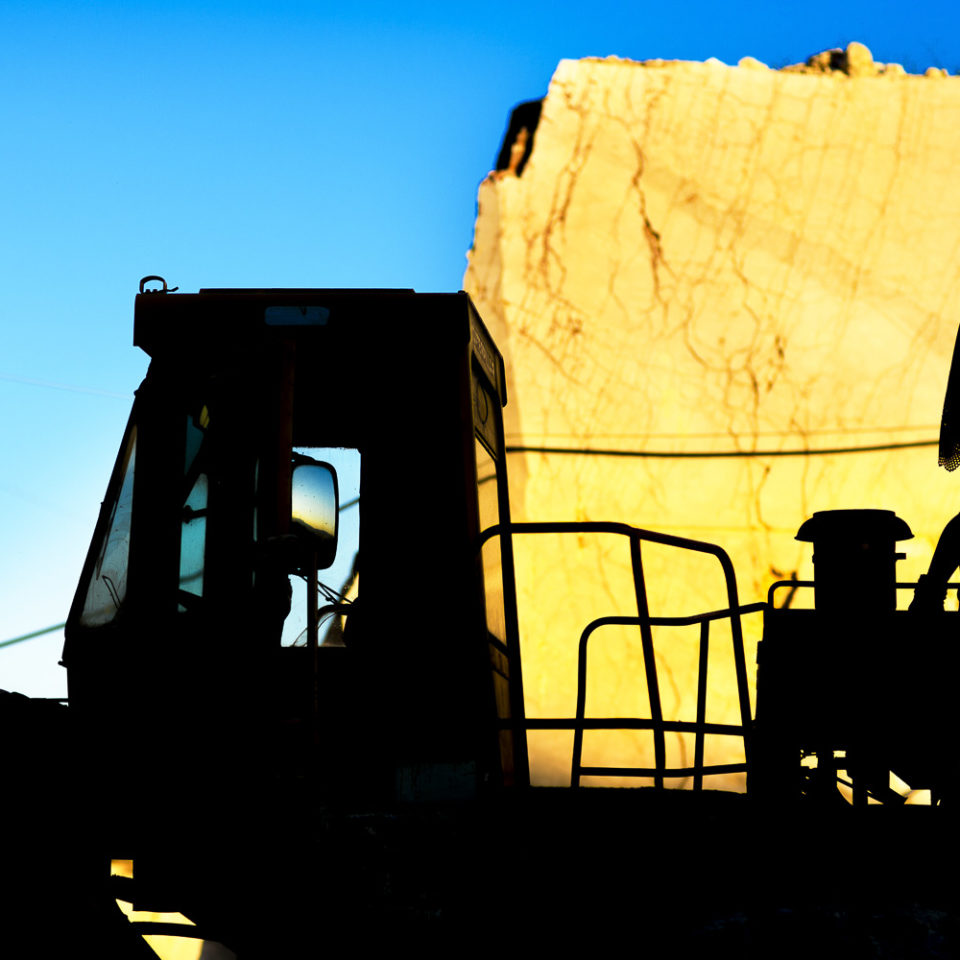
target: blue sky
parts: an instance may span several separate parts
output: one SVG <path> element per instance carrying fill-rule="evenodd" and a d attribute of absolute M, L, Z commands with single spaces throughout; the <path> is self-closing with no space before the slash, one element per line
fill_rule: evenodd
<path fill-rule="evenodd" d="M 0 402 L 0 508 L 4 545 L 0 560 L 0 640 L 64 620 L 135 388 L 146 371 L 146 357 L 131 346 L 133 297 L 139 277 L 157 272 L 185 291 L 205 286 L 404 286 L 424 291 L 459 289 L 472 236 L 477 185 L 493 164 L 509 111 L 516 102 L 544 95 L 558 59 L 585 56 L 737 60 L 748 53 L 776 67 L 855 39 L 867 43 L 878 60 L 902 62 L 912 72 L 933 64 L 960 71 L 960 13 L 953 3 L 677 3 L 473 3 L 53 3 L 0 1 Z M 0 687 L 48 697 L 65 694 L 59 634 L 0 650 Z"/>

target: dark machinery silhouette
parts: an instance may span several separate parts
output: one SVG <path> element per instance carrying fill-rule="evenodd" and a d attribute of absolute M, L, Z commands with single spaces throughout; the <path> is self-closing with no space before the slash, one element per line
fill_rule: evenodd
<path fill-rule="evenodd" d="M 76 938 L 45 926 L 33 890 L 70 904 L 69 922 L 110 941 L 104 956 L 138 956 L 146 948 L 102 904 L 120 896 L 142 909 L 179 910 L 197 923 L 196 935 L 225 944 L 242 958 L 313 955 L 340 937 L 365 942 L 455 929 L 479 938 L 523 917 L 557 917 L 572 909 L 616 923 L 636 915 L 638 896 L 661 896 L 687 869 L 675 846 L 741 863 L 735 846 L 760 814 L 740 795 L 713 796 L 694 807 L 710 773 L 746 771 L 750 792 L 769 804 L 834 802 L 843 771 L 852 779 L 855 805 L 892 800 L 886 779 L 891 769 L 948 797 L 954 785 L 927 744 L 918 744 L 888 707 L 904 689 L 912 690 L 908 710 L 924 712 L 917 644 L 928 644 L 944 678 L 956 675 L 947 613 L 906 650 L 895 636 L 911 615 L 894 611 L 894 542 L 910 534 L 902 520 L 880 510 L 816 516 L 799 536 L 817 542 L 817 609 L 800 611 L 767 604 L 740 605 L 731 563 L 720 547 L 612 523 L 511 524 L 501 409 L 507 401 L 502 358 L 466 294 L 419 294 L 404 290 L 148 290 L 142 282 L 135 309 L 135 341 L 152 359 L 135 401 L 66 626 L 69 707 L 4 695 L 0 708 L 24 735 L 6 770 L 21 792 L 6 792 L 6 811 L 29 812 L 30 827 L 9 871 L 25 878 L 15 928 L 65 949 Z M 528 720 L 525 716 L 512 552 L 515 538 L 543 532 L 619 534 L 631 552 L 638 614 L 585 624 L 581 642 L 581 695 L 585 686 L 587 640 L 608 622 L 639 627 L 651 708 L 647 718 L 587 718 L 581 696 L 576 717 Z M 727 608 L 671 619 L 647 610 L 641 547 L 650 542 L 715 556 L 727 584 Z M 531 789 L 525 733 L 536 728 L 574 732 L 573 777 L 609 773 L 653 778 L 653 792 Z M 660 703 L 652 628 L 700 624 L 701 667 L 696 720 L 665 719 Z M 704 712 L 710 626 L 729 622 L 741 723 L 708 724 Z M 654 768 L 588 768 L 580 757 L 584 730 L 618 727 L 652 731 Z M 757 728 L 752 725 L 739 616 L 765 607 Z M 741 739 L 744 762 L 712 767 L 704 762 L 705 735 Z M 668 767 L 664 737 L 679 730 L 697 738 L 691 767 Z M 624 886 L 609 866 L 625 849 L 659 870 Z M 109 857 L 134 859 L 134 880 L 108 885 L 104 864 Z M 664 799 L 666 783 L 689 777 L 698 793 Z M 343 533 L 358 496 L 341 494 L 358 481 L 362 526 Z M 861 587 L 836 589 L 836 571 L 863 570 Z M 317 582 L 337 563 L 339 590 Z M 850 590 L 883 593 L 851 606 Z M 660 921 L 680 908 L 658 900 Z M 681 833 L 649 827 L 683 821 Z"/>
<path fill-rule="evenodd" d="M 916 584 L 896 582 L 896 543 L 914 536 L 905 522 L 889 510 L 836 510 L 819 513 L 802 525 L 796 539 L 814 543 L 814 582 L 784 581 L 772 584 L 765 613 L 764 634 L 758 653 L 755 749 L 751 788 L 756 795 L 781 803 L 801 796 L 824 803 L 846 802 L 837 791 L 844 785 L 854 806 L 873 803 L 902 804 L 912 790 L 930 790 L 932 805 L 956 802 L 959 767 L 953 759 L 951 745 L 955 723 L 953 690 L 960 667 L 960 613 L 943 611 L 945 577 L 938 607 L 897 609 L 897 590 L 914 591 Z M 788 591 L 807 591 L 813 588 L 816 602 L 805 609 L 782 602 Z M 891 786 L 891 773 L 900 785 L 899 792 Z"/>

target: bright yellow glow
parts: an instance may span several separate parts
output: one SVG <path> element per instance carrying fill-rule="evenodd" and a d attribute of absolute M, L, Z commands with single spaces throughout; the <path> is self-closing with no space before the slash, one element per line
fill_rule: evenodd
<path fill-rule="evenodd" d="M 515 446 L 688 454 L 861 447 L 935 439 L 960 308 L 954 251 L 960 241 L 960 196 L 948 158 L 960 155 L 960 80 L 907 77 L 863 82 L 694 63 L 643 65 L 622 61 L 562 61 L 545 100 L 531 158 L 521 177 L 488 178 L 481 187 L 474 244 L 464 284 L 503 352 L 508 372 L 507 443 Z M 926 569 L 940 530 L 960 506 L 957 478 L 937 469 L 935 448 L 832 455 L 650 458 L 519 452 L 507 458 L 514 520 L 615 520 L 720 544 L 734 560 L 742 602 L 762 600 L 775 579 L 812 579 L 811 549 L 794 535 L 814 511 L 843 508 L 893 509 L 914 529 L 898 579 L 913 580 Z M 577 639 L 592 617 L 636 613 L 626 551 L 606 537 L 548 538 L 518 547 L 518 584 L 526 705 L 529 716 L 573 715 Z M 612 715 L 644 706 L 644 665 L 627 631 L 609 630 L 591 640 L 587 713 Z M 684 557 L 651 547 L 643 556 L 653 614 L 689 614 L 725 605 L 717 574 Z M 655 638 L 665 715 L 688 718 L 696 686 L 687 631 L 679 630 Z M 534 779 L 541 784 L 568 782 L 571 737 L 539 733 L 530 737 Z M 651 765 L 648 738 L 593 735 L 590 762 Z M 709 719 L 738 721 L 721 627 L 712 631 L 719 677 L 710 688 Z M 751 683 L 762 620 L 755 615 L 745 625 Z M 737 754 L 737 742 L 716 741 L 707 760 L 723 762 Z M 674 735 L 669 749 L 681 758 L 690 746 Z M 742 781 L 723 776 L 707 786 L 739 787 Z"/>
<path fill-rule="evenodd" d="M 904 781 L 892 771 L 889 772 L 889 787 L 898 794 L 906 798 L 911 793 L 911 789 L 908 784 Z"/>
<path fill-rule="evenodd" d="M 161 960 L 198 960 L 204 941 L 192 938 L 147 934 L 143 938 Z M 175 923 L 191 926 L 195 925 L 180 913 L 140 911 L 133 910 L 130 904 L 118 899 L 117 904 L 130 921 Z M 111 874 L 133 877 L 133 860 L 112 860 Z"/>

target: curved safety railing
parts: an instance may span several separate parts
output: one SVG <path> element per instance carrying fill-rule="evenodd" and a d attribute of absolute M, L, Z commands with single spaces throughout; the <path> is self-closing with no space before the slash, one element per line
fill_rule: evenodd
<path fill-rule="evenodd" d="M 766 608 L 764 602 L 740 606 L 733 566 L 727 552 L 715 544 L 634 527 L 625 523 L 592 521 L 572 522 L 520 522 L 490 527 L 481 534 L 480 546 L 495 536 L 543 534 L 612 534 L 628 537 L 638 616 L 612 616 L 595 619 L 584 628 L 579 643 L 576 717 L 571 719 L 527 718 L 522 722 L 525 729 L 574 729 L 571 786 L 579 787 L 582 776 L 616 776 L 653 778 L 655 787 L 662 790 L 665 779 L 693 777 L 695 791 L 702 789 L 704 775 L 748 771 L 750 763 L 752 719 L 740 616 Z M 638 625 L 651 715 L 646 718 L 586 718 L 587 643 L 597 630 L 608 625 Z M 720 564 L 725 581 L 728 606 L 724 609 L 683 617 L 654 617 L 649 614 L 641 548 L 643 541 L 714 556 Z M 687 626 L 700 624 L 696 721 L 666 720 L 663 715 L 652 630 L 656 626 Z M 710 622 L 730 619 L 740 718 L 739 725 L 705 722 Z M 652 730 L 654 743 L 654 767 L 598 767 L 581 765 L 584 730 Z M 705 765 L 703 744 L 707 735 L 737 736 L 743 740 L 744 763 Z M 670 732 L 694 733 L 694 766 L 675 768 L 666 766 L 666 734 Z"/>
<path fill-rule="evenodd" d="M 571 773 L 571 786 L 579 786 L 582 776 L 606 776 L 653 777 L 655 787 L 662 788 L 664 778 L 693 778 L 693 790 L 702 790 L 704 776 L 747 771 L 750 733 L 749 701 L 740 703 L 741 724 L 706 723 L 707 670 L 709 647 L 709 626 L 712 621 L 730 618 L 735 625 L 734 634 L 739 631 L 739 615 L 762 610 L 766 604 L 756 603 L 748 605 L 686 617 L 605 617 L 591 621 L 581 635 L 578 654 L 578 696 Z M 687 626 L 699 623 L 701 628 L 699 640 L 696 721 L 673 721 L 663 719 L 659 706 L 659 691 L 651 700 L 651 719 L 586 719 L 585 712 L 587 662 L 587 641 L 598 628 L 609 625 L 665 626 Z M 582 761 L 583 734 L 586 729 L 650 729 L 654 734 L 655 767 L 615 767 L 583 766 Z M 738 763 L 708 765 L 704 763 L 704 743 L 707 734 L 741 737 L 744 742 L 745 761 Z M 667 732 L 694 733 L 694 764 L 689 767 L 667 767 L 665 763 L 665 736 Z M 738 654 L 742 658 L 742 638 L 735 637 L 735 663 Z M 647 662 L 646 645 L 643 658 Z M 743 719 L 745 708 L 747 719 Z M 740 682 L 738 669 L 738 690 Z"/>

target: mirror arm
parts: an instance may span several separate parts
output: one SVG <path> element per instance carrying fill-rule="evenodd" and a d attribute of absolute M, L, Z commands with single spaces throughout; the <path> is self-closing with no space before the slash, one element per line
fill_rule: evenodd
<path fill-rule="evenodd" d="M 311 549 L 307 580 L 307 637 L 312 667 L 312 734 L 315 744 L 319 742 L 320 728 L 319 658 L 319 614 L 318 567 L 316 551 Z"/>

